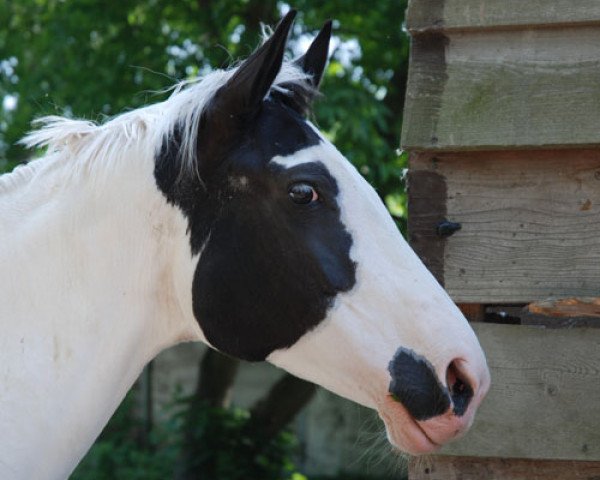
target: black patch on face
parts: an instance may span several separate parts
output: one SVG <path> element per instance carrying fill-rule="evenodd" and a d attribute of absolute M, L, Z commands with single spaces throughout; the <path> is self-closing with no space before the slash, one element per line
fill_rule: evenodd
<path fill-rule="evenodd" d="M 155 175 L 158 186 L 170 202 L 180 207 L 188 220 L 192 253 L 202 252 L 193 281 L 193 310 L 207 339 L 216 349 L 245 360 L 263 360 L 274 350 L 289 347 L 323 320 L 336 295 L 351 288 L 355 283 L 355 265 L 349 255 L 353 240 L 341 221 L 337 200 L 338 188 L 335 180 L 319 160 L 287 169 L 269 161 L 277 155 L 286 156 L 319 143 L 320 138 L 295 111 L 275 100 L 267 99 L 256 117 L 248 120 L 238 132 L 210 132 L 228 140 L 228 148 L 211 148 L 210 169 L 204 170 L 202 182 L 190 175 L 179 179 L 180 165 L 177 159 L 178 135 L 165 145 L 156 161 Z M 289 186 L 297 182 L 309 183 L 319 192 L 319 201 L 306 205 L 299 205 L 291 201 L 288 192 Z M 198 153 L 200 163 L 206 154 L 202 142 L 207 136 L 201 134 Z"/>
<path fill-rule="evenodd" d="M 389 386 L 389 391 L 408 411 L 413 418 L 420 421 L 426 420 L 445 413 L 450 407 L 450 397 L 447 389 L 440 383 L 433 367 L 428 360 L 409 349 L 399 348 L 388 367 L 392 379 Z"/>

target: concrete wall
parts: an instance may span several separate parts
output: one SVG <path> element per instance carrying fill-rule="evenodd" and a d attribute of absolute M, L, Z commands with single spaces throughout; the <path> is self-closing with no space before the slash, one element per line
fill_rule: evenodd
<path fill-rule="evenodd" d="M 341 474 L 398 477 L 399 471 L 403 469 L 404 459 L 391 451 L 386 441 L 383 425 L 374 412 L 354 404 L 320 388 L 314 398 L 298 416 L 293 425 L 300 443 L 300 457 L 296 463 L 302 471 L 309 475 L 336 475 Z M 205 349 L 202 344 L 181 344 L 164 352 L 153 361 L 153 388 L 155 415 L 160 416 L 163 406 L 172 400 L 177 387 L 185 394 L 190 393 L 196 382 L 199 360 Z M 267 363 L 244 363 L 241 367 L 235 382 L 232 403 L 241 407 L 249 407 L 267 391 L 283 372 Z"/>

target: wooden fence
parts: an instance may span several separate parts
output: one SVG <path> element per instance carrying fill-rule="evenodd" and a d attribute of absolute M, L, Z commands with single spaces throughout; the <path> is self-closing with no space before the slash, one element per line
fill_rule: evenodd
<path fill-rule="evenodd" d="M 410 466 L 410 479 L 600 479 L 600 327 L 600 318 L 592 312 L 581 318 L 576 307 L 559 318 L 556 308 L 536 309 L 551 316 L 529 313 L 526 305 L 553 299 L 600 296 L 600 3 L 596 0 L 411 0 L 406 22 L 412 38 L 411 59 L 402 140 L 403 148 L 409 151 L 409 240 L 416 251 L 471 320 L 489 359 L 493 385 L 470 434 L 426 461 L 416 459 Z M 461 225 L 455 233 L 439 228 L 445 221 Z"/>

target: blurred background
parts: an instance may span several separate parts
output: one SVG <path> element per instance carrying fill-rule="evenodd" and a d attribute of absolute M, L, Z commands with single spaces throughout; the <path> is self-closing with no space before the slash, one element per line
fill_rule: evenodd
<path fill-rule="evenodd" d="M 261 22 L 273 26 L 290 7 L 300 10 L 288 46 L 289 58 L 301 55 L 327 18 L 335 20 L 329 63 L 321 87 L 323 95 L 315 104 L 313 120 L 376 189 L 402 230 L 406 224 L 405 191 L 402 180 L 406 159 L 398 149 L 408 61 L 408 38 L 403 29 L 406 0 L 327 0 L 300 0 L 290 3 L 271 0 L 0 0 L 0 173 L 8 171 L 35 155 L 16 144 L 36 117 L 50 114 L 80 117 L 100 122 L 121 112 L 165 99 L 163 91 L 177 81 L 202 75 L 246 57 L 260 43 Z M 373 413 L 264 364 L 243 364 L 192 343 L 166 351 L 149 365 L 71 479 L 184 479 L 239 480 L 399 479 L 404 475 L 403 459 L 389 450 L 382 425 Z"/>

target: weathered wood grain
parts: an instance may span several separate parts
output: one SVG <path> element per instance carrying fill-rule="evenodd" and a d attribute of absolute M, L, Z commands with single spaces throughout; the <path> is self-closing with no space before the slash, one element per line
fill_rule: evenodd
<path fill-rule="evenodd" d="M 578 298 L 572 297 L 564 299 L 549 299 L 529 304 L 527 308 L 532 313 L 555 317 L 591 317 L 600 318 L 600 297 L 586 298 Z"/>
<path fill-rule="evenodd" d="M 591 146 L 600 145 L 600 47 L 600 27 L 573 27 L 559 29 L 488 31 L 449 34 L 431 33 L 415 36 L 413 40 L 402 135 L 402 147 L 408 150 L 475 150 Z"/>
<path fill-rule="evenodd" d="M 445 219 L 446 213 L 445 208 L 447 195 L 445 181 L 441 175 L 431 171 L 415 171 L 408 172 L 408 192 L 411 200 L 408 204 L 408 218 L 411 219 L 408 224 L 408 236 L 410 244 L 439 282 L 443 285 L 443 264 L 445 240 L 437 235 L 436 230 L 438 224 Z"/>
<path fill-rule="evenodd" d="M 533 26 L 561 26 L 577 24 L 600 24 L 600 3 L 596 0 L 480 0 L 410 0 L 407 12 L 407 26 L 410 32 L 417 32 L 434 29 L 439 30 L 511 28 Z"/>
<path fill-rule="evenodd" d="M 491 323 L 517 325 L 526 325 L 552 329 L 577 328 L 600 328 L 600 317 L 580 316 L 570 315 L 557 317 L 538 314 L 530 312 L 526 305 L 486 305 L 485 312 L 484 322 Z"/>
<path fill-rule="evenodd" d="M 528 303 L 551 297 L 592 297 L 600 294 L 600 150 L 554 150 L 547 151 L 445 153 L 436 155 L 428 153 L 411 154 L 409 179 L 427 174 L 436 175 L 437 183 L 445 185 L 446 199 L 441 207 L 439 199 L 431 203 L 421 200 L 427 197 L 427 190 L 409 187 L 409 232 L 413 222 L 421 232 L 419 250 L 430 252 L 424 261 L 432 265 L 453 299 L 459 303 Z M 439 209 L 450 221 L 461 223 L 462 229 L 442 242 L 434 234 Z M 433 242 L 435 248 L 428 249 L 427 241 Z M 411 206 L 414 196 L 419 200 Z M 435 254 L 443 254 L 443 259 L 437 258 Z"/>
<path fill-rule="evenodd" d="M 437 456 L 426 458 L 413 458 L 409 463 L 409 480 L 576 480 L 598 480 L 600 476 L 600 462 L 562 461 L 518 459 L 481 458 L 465 457 L 443 457 Z"/>
<path fill-rule="evenodd" d="M 600 460 L 600 330 L 587 328 L 552 330 L 522 326 L 473 323 L 474 328 L 486 354 L 492 377 L 491 389 L 479 411 L 472 429 L 464 438 L 442 449 L 442 454 L 468 456 L 584 460 Z"/>

